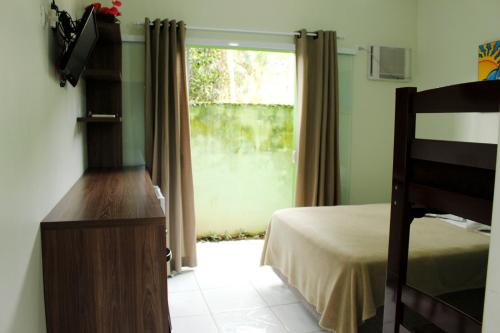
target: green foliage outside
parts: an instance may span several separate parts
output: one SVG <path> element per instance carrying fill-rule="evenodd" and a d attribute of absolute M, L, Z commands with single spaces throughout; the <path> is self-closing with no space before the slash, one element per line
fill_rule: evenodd
<path fill-rule="evenodd" d="M 229 82 L 229 77 L 227 67 L 226 54 L 223 49 L 203 48 L 189 48 L 189 91 L 191 103 L 200 103 L 213 102 L 227 99 Z"/>
<path fill-rule="evenodd" d="M 204 48 L 190 47 L 188 51 L 190 103 L 225 103 L 268 104 L 294 104 L 294 54 L 273 52 Z"/>
<path fill-rule="evenodd" d="M 190 109 L 191 131 L 193 144 L 206 146 L 209 151 L 220 151 L 232 153 L 269 152 L 293 150 L 293 106 L 285 105 L 226 104 L 201 103 L 191 105 Z"/>
<path fill-rule="evenodd" d="M 231 241 L 237 240 L 258 239 L 263 239 L 265 236 L 265 231 L 254 233 L 241 230 L 231 233 L 227 231 L 223 233 L 217 233 L 213 232 L 206 234 L 198 236 L 196 240 L 203 242 L 210 242 Z"/>

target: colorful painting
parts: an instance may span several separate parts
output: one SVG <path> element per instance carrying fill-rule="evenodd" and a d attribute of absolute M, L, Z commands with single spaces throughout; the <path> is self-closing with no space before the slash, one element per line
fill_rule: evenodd
<path fill-rule="evenodd" d="M 479 58 L 478 63 L 478 79 L 482 81 L 485 80 L 495 80 L 500 79 L 500 41 L 493 41 L 480 45 L 478 49 Z"/>

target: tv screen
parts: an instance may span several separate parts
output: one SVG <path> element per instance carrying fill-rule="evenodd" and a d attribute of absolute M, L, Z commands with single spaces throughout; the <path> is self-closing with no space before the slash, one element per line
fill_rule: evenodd
<path fill-rule="evenodd" d="M 67 50 L 64 54 L 60 66 L 60 70 L 65 79 L 71 83 L 71 85 L 76 86 L 80 76 L 84 69 L 88 59 L 98 39 L 98 32 L 94 10 L 93 6 L 89 6 L 86 10 L 82 18 L 79 22 L 76 29 L 76 35 L 70 44 Z"/>

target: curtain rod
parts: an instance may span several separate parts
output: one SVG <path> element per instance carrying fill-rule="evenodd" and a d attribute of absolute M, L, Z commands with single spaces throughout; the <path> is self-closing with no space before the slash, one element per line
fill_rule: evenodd
<path fill-rule="evenodd" d="M 215 32 L 234 33 L 257 34 L 269 35 L 280 36 L 289 36 L 293 37 L 296 36 L 300 36 L 300 32 L 275 32 L 271 31 L 253 30 L 240 29 L 222 28 L 217 28 L 186 25 L 186 29 L 190 30 L 209 31 Z M 316 37 L 317 33 L 312 32 L 308 32 L 306 36 L 311 36 Z M 343 40 L 345 37 L 337 35 L 337 39 Z M 135 24 L 143 26 L 145 22 L 138 22 Z M 152 22 L 149 26 L 155 26 Z"/>

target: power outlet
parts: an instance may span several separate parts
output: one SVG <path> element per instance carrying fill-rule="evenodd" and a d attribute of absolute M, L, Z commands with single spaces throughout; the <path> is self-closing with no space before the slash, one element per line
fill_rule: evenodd
<path fill-rule="evenodd" d="M 46 14 L 46 24 L 51 28 L 55 28 L 57 24 L 58 19 L 56 10 L 51 8 L 50 8 Z"/>

